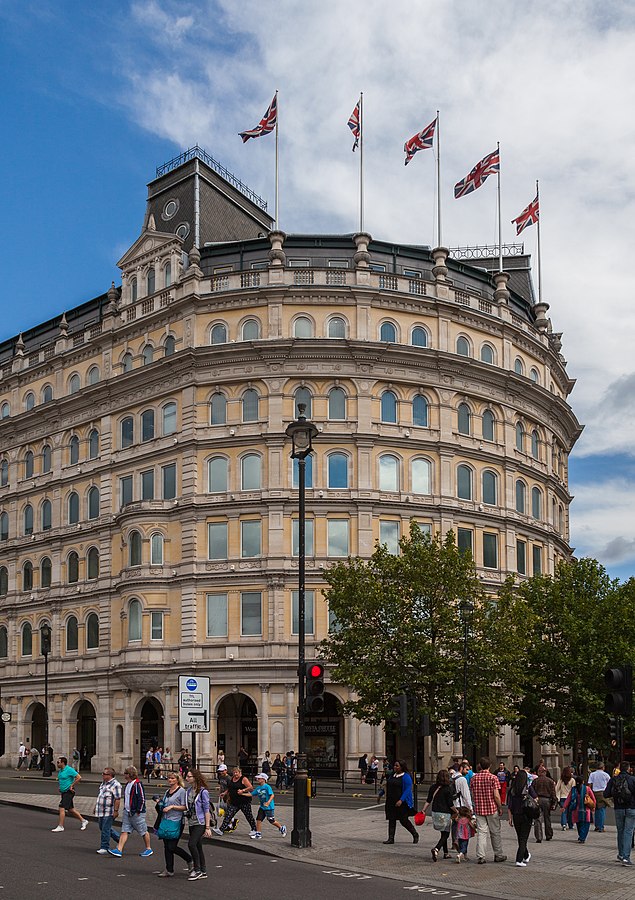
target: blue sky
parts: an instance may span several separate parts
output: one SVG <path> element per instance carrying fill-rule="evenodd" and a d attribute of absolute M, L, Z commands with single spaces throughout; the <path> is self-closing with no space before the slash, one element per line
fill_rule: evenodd
<path fill-rule="evenodd" d="M 444 243 L 450 246 L 496 242 L 495 182 L 456 202 L 451 186 L 501 141 L 504 240 L 515 239 L 510 221 L 533 198 L 535 178 L 540 178 L 544 292 L 555 331 L 562 332 L 569 375 L 578 381 L 570 400 L 585 429 L 571 460 L 572 541 L 577 553 L 598 557 L 617 578 L 635 575 L 635 365 L 631 348 L 635 311 L 628 261 L 635 245 L 634 83 L 635 8 L 631 2 L 579 0 L 490 0 L 487 17 L 472 0 L 362 0 L 308 4 L 290 0 L 143 0 L 90 4 L 65 0 L 0 0 L 0 92 L 3 120 L 0 235 L 4 252 L 0 341 L 103 292 L 120 277 L 115 262 L 139 234 L 144 214 L 145 188 L 157 165 L 198 142 L 273 205 L 273 139 L 241 143 L 236 133 L 257 123 L 276 88 L 280 90 L 281 224 L 286 231 L 352 232 L 356 227 L 357 170 L 346 122 L 360 90 L 365 94 L 366 228 L 377 238 L 416 243 L 434 243 L 434 159 L 423 152 L 404 170 L 402 144 L 441 110 Z M 524 231 L 525 247 L 534 253 L 536 228 Z"/>

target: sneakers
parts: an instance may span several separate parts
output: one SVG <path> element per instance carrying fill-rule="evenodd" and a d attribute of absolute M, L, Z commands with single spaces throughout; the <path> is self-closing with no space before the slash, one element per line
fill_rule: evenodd
<path fill-rule="evenodd" d="M 255 832 L 251 832 L 249 836 L 253 839 L 258 840 L 262 838 L 262 833 L 257 831 Z"/>
<path fill-rule="evenodd" d="M 108 854 L 108 850 L 105 848 L 101 848 L 97 850 L 96 853 L 102 855 L 106 855 Z"/>
<path fill-rule="evenodd" d="M 280 833 L 282 837 L 285 837 L 287 833 L 287 829 L 286 826 L 282 825 L 280 829 Z"/>
<path fill-rule="evenodd" d="M 207 879 L 207 877 L 208 877 L 206 872 L 200 872 L 199 875 L 199 879 Z"/>
<path fill-rule="evenodd" d="M 166 870 L 162 871 L 164 872 L 158 873 L 158 877 L 166 878 L 173 877 L 174 877 L 174 872 L 169 872 Z"/>
<path fill-rule="evenodd" d="M 431 848 L 431 855 L 434 862 L 437 862 L 439 852 L 437 848 Z"/>
<path fill-rule="evenodd" d="M 518 867 L 526 867 L 527 865 L 528 864 L 524 861 L 519 861 L 521 862 L 517 862 L 514 864 Z"/>
<path fill-rule="evenodd" d="M 253 838 L 259 833 L 255 830 L 251 830 L 249 833 L 249 837 L 252 838 Z"/>
<path fill-rule="evenodd" d="M 527 863 L 531 860 L 532 856 L 533 855 L 529 852 L 528 851 L 528 855 L 525 857 L 524 862 Z"/>
<path fill-rule="evenodd" d="M 623 858 L 618 854 L 616 858 L 617 861 L 622 862 L 623 862 Z"/>
<path fill-rule="evenodd" d="M 202 872 L 195 870 L 193 870 L 190 874 L 188 878 L 188 881 L 192 881 L 197 880 L 201 877 Z"/>
<path fill-rule="evenodd" d="M 622 861 L 622 865 L 625 866 L 633 866 L 633 864 L 630 859 L 623 859 Z"/>
<path fill-rule="evenodd" d="M 119 858 L 123 857 L 122 851 L 121 851 L 117 848 L 113 849 L 108 849 L 108 853 L 113 856 Z"/>
<path fill-rule="evenodd" d="M 88 824 L 88 820 L 87 819 L 83 819 L 82 821 L 80 830 L 82 831 L 86 830 Z"/>
<path fill-rule="evenodd" d="M 462 852 L 458 852 L 456 859 L 456 863 L 459 864 L 464 860 L 464 855 Z"/>
<path fill-rule="evenodd" d="M 51 830 L 52 832 L 53 833 L 57 833 L 64 832 L 65 828 L 62 826 L 59 825 L 57 826 Z"/>
<path fill-rule="evenodd" d="M 147 857 L 152 856 L 154 851 L 150 848 L 146 848 L 146 849 L 138 855 L 141 857 Z"/>
<path fill-rule="evenodd" d="M 219 827 L 215 826 L 211 828 L 211 831 L 218 836 L 223 836 L 223 832 L 222 831 Z"/>
<path fill-rule="evenodd" d="M 497 863 L 501 863 L 506 861 L 507 859 L 507 855 L 503 855 L 497 856 L 495 854 L 494 858 L 494 862 Z"/>

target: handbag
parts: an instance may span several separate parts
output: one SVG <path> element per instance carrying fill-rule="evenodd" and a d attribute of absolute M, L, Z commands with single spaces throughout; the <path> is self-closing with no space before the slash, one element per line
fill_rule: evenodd
<path fill-rule="evenodd" d="M 441 832 L 450 832 L 452 817 L 450 813 L 436 812 L 432 812 L 432 824 L 434 829 Z"/>
<path fill-rule="evenodd" d="M 540 807 L 537 801 L 529 795 L 528 791 L 523 793 L 522 806 L 522 811 L 525 816 L 531 820 L 539 819 L 540 814 Z"/>
<path fill-rule="evenodd" d="M 162 840 L 178 840 L 180 837 L 182 829 L 182 819 L 177 820 L 162 818 L 156 833 L 158 838 Z"/>
<path fill-rule="evenodd" d="M 426 818 L 426 814 L 422 811 L 415 813 L 414 818 L 414 824 L 417 826 L 423 826 Z"/>
<path fill-rule="evenodd" d="M 590 795 L 588 791 L 585 791 L 584 800 L 583 802 L 585 807 L 593 811 L 596 807 L 596 803 L 592 796 Z"/>

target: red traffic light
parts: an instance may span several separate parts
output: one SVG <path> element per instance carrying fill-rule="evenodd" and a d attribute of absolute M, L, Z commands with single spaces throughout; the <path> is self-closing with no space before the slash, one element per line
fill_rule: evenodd
<path fill-rule="evenodd" d="M 309 664 L 308 671 L 307 675 L 312 678 L 321 678 L 324 673 L 324 667 L 319 664 Z"/>

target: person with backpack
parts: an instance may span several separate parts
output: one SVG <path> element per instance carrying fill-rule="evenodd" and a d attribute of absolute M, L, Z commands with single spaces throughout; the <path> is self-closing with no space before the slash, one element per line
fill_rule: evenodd
<path fill-rule="evenodd" d="M 612 798 L 614 806 L 614 813 L 617 830 L 617 858 L 625 867 L 634 865 L 630 860 L 633 835 L 635 828 L 635 777 L 628 774 L 630 764 L 626 761 L 621 761 L 619 775 L 614 775 L 609 781 L 604 791 L 604 797 Z"/>

